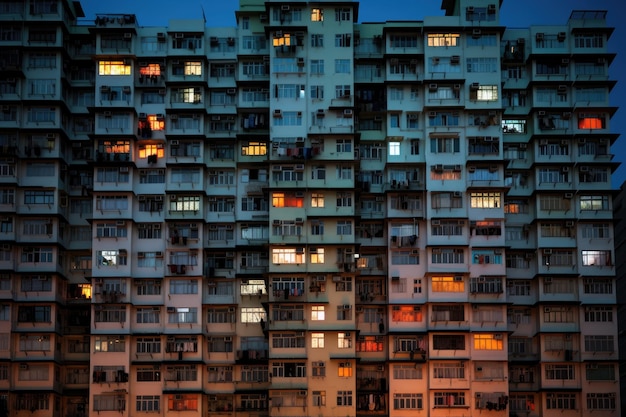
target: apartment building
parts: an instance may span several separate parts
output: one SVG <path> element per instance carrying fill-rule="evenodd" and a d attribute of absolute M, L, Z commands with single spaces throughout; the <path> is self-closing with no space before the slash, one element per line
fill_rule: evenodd
<path fill-rule="evenodd" d="M 614 56 L 606 47 L 612 32 L 602 11 L 573 11 L 566 24 L 509 30 L 500 24 L 500 3 L 489 0 L 443 0 L 444 15 L 413 21 L 358 24 L 358 2 L 241 0 L 234 27 L 211 28 L 202 20 L 172 20 L 167 27 L 140 26 L 136 15 L 115 13 L 84 17 L 79 2 L 60 0 L 0 0 L 0 244 L 0 413 L 10 416 L 140 416 L 149 414 L 234 417 L 349 416 L 543 416 L 620 415 L 616 299 L 610 145 L 618 136 L 611 132 L 608 68 Z"/>

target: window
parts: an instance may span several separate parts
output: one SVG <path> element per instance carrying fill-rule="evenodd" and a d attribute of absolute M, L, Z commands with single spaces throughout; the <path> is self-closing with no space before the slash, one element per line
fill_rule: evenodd
<path fill-rule="evenodd" d="M 404 410 L 411 409 L 415 410 L 419 409 L 423 409 L 423 394 L 419 393 L 393 393 L 393 408 L 397 410 Z"/>
<path fill-rule="evenodd" d="M 312 8 L 311 13 L 311 21 L 314 22 L 321 22 L 323 21 L 324 9 L 318 8 Z"/>
<path fill-rule="evenodd" d="M 421 307 L 409 306 L 393 306 L 391 320 L 394 322 L 423 322 L 423 317 Z"/>
<path fill-rule="evenodd" d="M 137 323 L 141 323 L 145 324 L 152 323 L 161 323 L 161 314 L 160 310 L 156 309 L 156 310 L 151 307 L 149 308 L 137 308 Z"/>
<path fill-rule="evenodd" d="M 318 47 L 320 48 L 324 46 L 324 41 L 323 43 L 324 35 L 322 34 L 311 34 L 311 47 Z"/>
<path fill-rule="evenodd" d="M 440 379 L 465 379 L 465 364 L 461 362 L 435 362 L 433 365 L 433 378 Z"/>
<path fill-rule="evenodd" d="M 306 378 L 306 374 L 307 364 L 304 362 L 272 362 L 272 377 L 277 378 Z"/>
<path fill-rule="evenodd" d="M 576 393 L 546 393 L 546 409 L 551 410 L 576 410 Z"/>
<path fill-rule="evenodd" d="M 399 156 L 400 154 L 400 145 L 402 145 L 398 142 L 391 142 L 388 144 L 389 154 L 391 156 Z"/>
<path fill-rule="evenodd" d="M 311 306 L 311 320 L 316 321 L 321 321 L 325 320 L 325 306 L 318 306 L 315 305 Z"/>
<path fill-rule="evenodd" d="M 434 407 L 453 407 L 458 406 L 462 407 L 466 405 L 465 400 L 465 392 L 458 392 L 451 391 L 447 392 L 434 392 Z"/>
<path fill-rule="evenodd" d="M 615 352 L 615 343 L 613 335 L 585 335 L 584 344 L 584 350 L 587 352 L 601 352 L 610 353 Z"/>
<path fill-rule="evenodd" d="M 197 323 L 197 308 L 193 307 L 175 307 L 171 308 L 168 308 L 168 323 L 173 324 L 193 323 Z"/>
<path fill-rule="evenodd" d="M 470 195 L 470 208 L 479 208 L 484 209 L 497 208 L 501 207 L 501 192 L 471 192 Z"/>
<path fill-rule="evenodd" d="M 198 410 L 198 394 L 168 394 L 168 411 L 194 411 Z"/>
<path fill-rule="evenodd" d="M 598 266 L 600 267 L 605 266 L 612 266 L 613 264 L 610 250 L 581 250 L 582 260 L 582 266 Z"/>
<path fill-rule="evenodd" d="M 547 380 L 575 380 L 575 369 L 574 365 L 566 364 L 545 364 L 545 376 Z"/>
<path fill-rule="evenodd" d="M 258 323 L 262 320 L 266 321 L 266 316 L 265 309 L 261 307 L 240 307 L 241 313 L 241 323 Z"/>
<path fill-rule="evenodd" d="M 357 352 L 382 352 L 384 349 L 384 342 L 383 337 L 379 336 L 359 336 L 355 346 Z M 366 312 L 363 317 L 371 319 L 375 316 L 380 316 L 377 314 L 369 314 L 369 318 L 367 311 L 369 310 L 374 312 L 372 313 L 377 313 L 377 309 L 365 309 Z M 374 323 L 374 321 L 369 321 L 370 323 Z"/>
<path fill-rule="evenodd" d="M 122 75 L 132 75 L 132 66 L 129 64 L 127 64 L 123 61 L 99 61 L 98 71 L 98 75 L 111 75 L 115 76 Z"/>
<path fill-rule="evenodd" d="M 502 334 L 474 334 L 473 338 L 474 340 L 474 350 L 503 350 L 503 339 Z"/>
<path fill-rule="evenodd" d="M 434 264 L 459 264 L 464 263 L 464 253 L 463 249 L 441 248 L 433 248 L 432 251 L 431 262 Z M 446 277 L 449 278 L 454 278 L 452 277 Z"/>
<path fill-rule="evenodd" d="M 616 373 L 614 364 L 591 363 L 587 363 L 586 366 L 586 379 L 589 381 L 616 381 Z"/>
<path fill-rule="evenodd" d="M 604 36 L 599 33 L 583 33 L 581 34 L 574 34 L 574 44 L 575 48 L 604 48 Z"/>
<path fill-rule="evenodd" d="M 161 341 L 160 337 L 139 337 L 136 341 L 136 349 L 137 353 L 161 353 Z M 147 375 L 144 377 L 149 377 L 150 379 L 144 379 L 146 380 L 154 381 L 155 380 L 160 380 L 160 376 L 158 372 L 157 375 Z M 139 372 L 137 378 L 139 382 L 140 381 L 145 380 L 140 378 Z M 156 377 L 158 379 L 153 379 Z"/>
<path fill-rule="evenodd" d="M 351 36 L 353 36 L 349 33 L 345 34 L 336 34 L 335 37 L 335 47 L 350 47 L 351 45 Z M 345 60 L 348 61 L 350 60 Z"/>
<path fill-rule="evenodd" d="M 494 85 L 479 85 L 476 89 L 470 88 L 470 100 L 483 101 L 496 101 L 499 99 L 498 92 L 498 86 Z"/>
<path fill-rule="evenodd" d="M 438 350 L 465 350 L 465 335 L 439 335 L 435 334 L 433 337 L 433 349 Z"/>
<path fill-rule="evenodd" d="M 311 348 L 316 349 L 322 349 L 325 347 L 324 344 L 324 333 L 311 333 Z"/>
<path fill-rule="evenodd" d="M 405 365 L 399 364 L 401 365 L 393 365 L 393 379 L 423 379 L 423 374 L 422 367 L 418 365 Z"/>
<path fill-rule="evenodd" d="M 94 352 L 124 352 L 126 343 L 125 338 L 122 334 L 121 336 L 96 336 L 94 342 Z"/>
<path fill-rule="evenodd" d="M 579 199 L 580 210 L 583 211 L 592 210 L 596 211 L 601 210 L 610 210 L 609 200 L 608 196 L 581 195 Z"/>
<path fill-rule="evenodd" d="M 137 295 L 161 295 L 161 280 L 142 279 L 137 281 Z"/>
<path fill-rule="evenodd" d="M 573 323 L 575 320 L 575 316 L 574 312 L 571 307 L 563 306 L 553 306 L 549 307 L 544 307 L 543 317 L 544 323 Z"/>
<path fill-rule="evenodd" d="M 342 21 L 351 21 L 351 15 L 352 9 L 348 8 L 338 8 L 336 9 L 335 10 L 335 20 L 339 22 Z"/>
<path fill-rule="evenodd" d="M 312 391 L 312 405 L 315 406 L 326 406 L 326 391 Z M 319 375 L 322 376 L 324 375 Z"/>
<path fill-rule="evenodd" d="M 456 33 L 449 33 L 445 34 L 439 33 L 432 33 L 427 35 L 427 45 L 430 47 L 454 47 L 459 46 L 460 35 Z"/>
<path fill-rule="evenodd" d="M 136 412 L 160 412 L 160 407 L 161 397 L 158 395 L 138 395 L 136 398 Z"/>
<path fill-rule="evenodd" d="M 352 348 L 352 342 L 351 335 L 348 333 L 339 332 L 341 333 L 338 333 L 338 345 L 337 345 L 339 349 L 348 349 Z"/>
<path fill-rule="evenodd" d="M 24 247 L 22 249 L 21 262 L 26 263 L 53 263 L 53 249 L 51 248 Z"/>
<path fill-rule="evenodd" d="M 584 322 L 613 322 L 613 307 L 608 307 L 599 306 L 597 307 L 585 307 L 584 314 Z"/>
<path fill-rule="evenodd" d="M 587 408 L 590 412 L 596 410 L 609 410 L 614 411 L 616 408 L 616 392 L 610 392 L 608 393 L 587 393 Z"/>

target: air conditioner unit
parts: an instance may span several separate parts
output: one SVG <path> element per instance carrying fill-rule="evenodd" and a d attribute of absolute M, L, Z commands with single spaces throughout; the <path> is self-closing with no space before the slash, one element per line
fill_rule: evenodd
<path fill-rule="evenodd" d="M 303 218 L 299 217 L 295 218 L 295 223 L 298 224 L 302 224 L 304 222 Z"/>
<path fill-rule="evenodd" d="M 573 227 L 575 223 L 573 222 L 575 221 L 566 221 L 565 224 L 566 227 Z"/>
<path fill-rule="evenodd" d="M 124 39 L 131 39 L 132 37 L 132 33 L 128 32 L 126 32 L 125 34 L 124 32 L 124 36 L 123 34 Z"/>
<path fill-rule="evenodd" d="M 343 114 L 343 116 L 347 118 L 351 118 L 353 115 L 353 110 L 351 109 L 344 109 Z"/>
<path fill-rule="evenodd" d="M 551 250 L 553 249 L 544 249 L 543 252 L 544 255 L 551 255 L 553 251 Z"/>
<path fill-rule="evenodd" d="M 282 117 L 282 111 L 279 109 L 275 109 L 273 112 L 273 117 Z"/>
<path fill-rule="evenodd" d="M 167 312 L 170 313 L 176 312 L 176 311 L 175 307 L 167 307 Z"/>
<path fill-rule="evenodd" d="M 430 111 L 428 115 L 431 118 L 433 118 L 437 116 L 437 112 L 433 111 Z"/>
<path fill-rule="evenodd" d="M 349 310 L 351 309 L 351 305 L 343 305 L 343 309 L 345 310 Z"/>
<path fill-rule="evenodd" d="M 104 117 L 108 117 L 106 118 L 112 117 L 112 112 L 110 111 L 104 111 L 103 113 Z"/>
<path fill-rule="evenodd" d="M 295 165 L 294 168 L 295 171 L 304 171 L 305 166 L 302 164 L 297 164 L 299 165 Z"/>
<path fill-rule="evenodd" d="M 561 64 L 564 65 L 568 65 L 570 62 L 570 60 L 566 58 L 564 58 L 561 60 Z"/>
<path fill-rule="evenodd" d="M 450 59 L 450 63 L 453 64 L 459 64 L 460 62 L 460 56 L 456 55 L 453 55 Z"/>
<path fill-rule="evenodd" d="M 543 41 L 544 37 L 544 33 L 537 33 L 536 36 L 536 40 L 539 41 Z"/>
<path fill-rule="evenodd" d="M 557 39 L 561 41 L 565 40 L 566 36 L 566 32 L 559 32 L 557 35 Z"/>
<path fill-rule="evenodd" d="M 472 36 L 481 36 L 482 32 L 481 29 L 473 29 L 472 34 Z"/>
<path fill-rule="evenodd" d="M 461 198 L 462 196 L 462 192 L 460 191 L 454 191 L 453 193 L 453 197 L 456 198 Z"/>
<path fill-rule="evenodd" d="M 431 221 L 432 225 L 440 225 L 441 223 L 442 222 L 438 219 L 434 219 Z"/>
<path fill-rule="evenodd" d="M 436 91 L 438 88 L 438 84 L 434 83 L 430 83 L 429 86 L 429 90 L 434 91 Z"/>
<path fill-rule="evenodd" d="M 157 34 L 157 40 L 160 42 L 164 42 L 166 40 L 166 36 L 165 33 L 161 32 L 160 32 L 158 33 Z"/>
<path fill-rule="evenodd" d="M 24 363 L 21 363 L 19 366 L 19 367 L 21 370 L 25 370 L 29 369 L 29 365 Z"/>
<path fill-rule="evenodd" d="M 545 116 L 546 114 L 546 112 L 544 111 L 538 111 L 538 115 L 541 116 Z"/>
<path fill-rule="evenodd" d="M 179 140 L 172 140 L 171 142 L 170 140 L 170 145 L 173 147 L 178 147 L 179 145 Z"/>
<path fill-rule="evenodd" d="M 564 196 L 564 198 L 568 199 L 572 199 L 573 197 L 573 193 L 565 193 Z"/>
<path fill-rule="evenodd" d="M 176 201 L 177 199 L 177 195 L 170 195 L 170 200 L 172 201 Z"/>
<path fill-rule="evenodd" d="M 340 276 L 333 276 L 333 282 L 340 282 L 342 281 L 342 277 Z"/>
<path fill-rule="evenodd" d="M 470 89 L 474 90 L 478 90 L 480 87 L 480 83 L 475 82 L 470 85 Z"/>
<path fill-rule="evenodd" d="M 227 89 L 227 94 L 230 95 L 235 95 L 237 90 L 234 88 L 229 88 L 231 89 Z"/>
<path fill-rule="evenodd" d="M 290 6 L 288 5 L 281 5 L 281 11 L 288 11 L 290 10 Z"/>
<path fill-rule="evenodd" d="M 184 38 L 184 34 L 182 33 L 176 33 L 175 36 L 176 39 L 180 39 Z"/>

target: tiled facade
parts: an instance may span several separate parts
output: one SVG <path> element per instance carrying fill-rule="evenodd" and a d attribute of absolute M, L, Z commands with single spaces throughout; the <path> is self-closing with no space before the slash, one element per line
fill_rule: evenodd
<path fill-rule="evenodd" d="M 358 3 L 349 1 L 279 1 L 241 0 L 234 28 L 210 28 L 201 20 L 170 21 L 169 27 L 140 27 L 136 15 L 112 14 L 82 17 L 80 3 L 63 0 L 0 0 L 0 296 L 0 416 L 66 417 L 167 415 L 240 417 L 351 416 L 543 416 L 620 415 L 616 299 L 610 145 L 617 137 L 611 130 L 608 68 L 614 56 L 606 47 L 611 33 L 602 11 L 573 11 L 567 24 L 516 29 L 500 26 L 500 3 L 489 0 L 443 0 L 445 15 L 414 21 L 358 24 Z"/>

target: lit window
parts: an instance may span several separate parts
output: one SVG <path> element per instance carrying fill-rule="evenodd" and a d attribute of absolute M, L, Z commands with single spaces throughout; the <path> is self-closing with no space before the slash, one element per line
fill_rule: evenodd
<path fill-rule="evenodd" d="M 470 100 L 485 101 L 498 101 L 498 86 L 494 85 L 479 85 L 476 89 L 471 85 L 470 94 Z"/>
<path fill-rule="evenodd" d="M 352 364 L 350 362 L 346 362 L 344 363 L 340 363 L 338 369 L 338 376 L 341 377 L 351 377 L 353 374 Z"/>
<path fill-rule="evenodd" d="M 487 193 L 482 193 L 479 192 L 475 193 L 470 193 L 470 207 L 475 208 L 483 208 L 485 209 L 490 208 L 499 208 L 501 205 L 501 195 L 499 192 Z"/>
<path fill-rule="evenodd" d="M 503 350 L 503 339 L 501 334 L 474 334 L 474 350 Z"/>
<path fill-rule="evenodd" d="M 321 321 L 325 320 L 325 306 L 312 306 L 311 309 L 311 320 L 316 321 Z"/>
<path fill-rule="evenodd" d="M 147 118 L 150 127 L 152 131 L 160 130 L 164 130 L 165 126 L 165 119 L 162 117 L 157 116 L 159 115 L 148 115 Z"/>
<path fill-rule="evenodd" d="M 272 207 L 282 208 L 286 207 L 301 208 L 303 207 L 304 199 L 303 197 L 297 197 L 293 195 L 282 193 L 273 193 L 272 198 Z"/>
<path fill-rule="evenodd" d="M 161 74 L 161 68 L 160 64 L 147 64 L 149 65 L 140 68 L 140 75 L 145 76 L 160 76 Z"/>
<path fill-rule="evenodd" d="M 600 114 L 579 114 L 578 121 L 578 129 L 587 129 L 591 130 L 596 129 L 605 129 L 606 127 L 605 117 Z"/>
<path fill-rule="evenodd" d="M 320 349 L 324 348 L 324 333 L 312 333 L 311 336 L 311 347 L 315 349 L 316 348 L 320 348 Z"/>
<path fill-rule="evenodd" d="M 99 75 L 112 75 L 116 76 L 121 75 L 131 75 L 131 65 L 127 65 L 124 61 L 99 61 Z"/>
<path fill-rule="evenodd" d="M 159 144 L 152 144 L 150 145 L 140 145 L 139 150 L 139 158 L 142 159 L 155 155 L 159 158 L 164 157 L 164 149 L 163 145 Z"/>
<path fill-rule="evenodd" d="M 323 17 L 323 9 L 317 8 L 313 8 L 311 12 L 311 21 L 316 22 L 320 22 L 324 20 Z"/>
<path fill-rule="evenodd" d="M 436 276 L 431 278 L 433 292 L 465 292 L 464 282 L 463 278 L 452 276 Z"/>
<path fill-rule="evenodd" d="M 304 263 L 304 251 L 294 248 L 274 248 L 272 251 L 272 264 L 299 264 Z"/>
<path fill-rule="evenodd" d="M 242 156 L 262 156 L 267 154 L 267 144 L 262 142 L 250 142 L 247 144 L 242 146 Z"/>
<path fill-rule="evenodd" d="M 398 142 L 390 142 L 389 145 L 389 155 L 392 156 L 399 156 L 400 154 L 400 143 Z"/>
<path fill-rule="evenodd" d="M 311 197 L 311 207 L 322 208 L 324 207 L 324 194 L 317 193 L 313 193 Z"/>
<path fill-rule="evenodd" d="M 184 75 L 202 75 L 202 66 L 201 62 L 185 62 L 184 69 Z"/>
<path fill-rule="evenodd" d="M 310 258 L 310 262 L 313 264 L 323 264 L 324 262 L 324 249 L 322 248 L 311 248 Z"/>
<path fill-rule="evenodd" d="M 428 34 L 428 46 L 433 47 L 443 47 L 458 46 L 458 42 L 460 38 L 460 34 Z"/>

